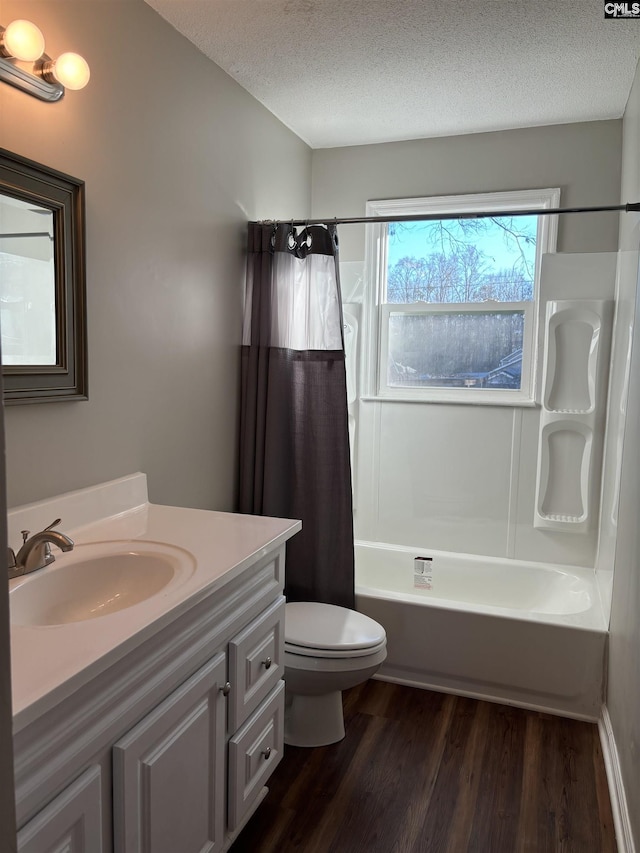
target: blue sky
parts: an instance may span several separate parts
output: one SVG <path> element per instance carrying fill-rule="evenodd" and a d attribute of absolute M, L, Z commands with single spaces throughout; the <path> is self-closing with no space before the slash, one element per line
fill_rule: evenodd
<path fill-rule="evenodd" d="M 443 250 L 440 246 L 426 241 L 427 231 L 432 222 L 407 222 L 395 230 L 395 234 L 390 235 L 388 243 L 388 267 L 393 267 L 398 260 L 404 257 L 420 257 Z M 474 236 L 475 246 L 486 255 L 487 263 L 496 270 L 511 269 L 521 256 L 514 240 L 505 239 L 505 231 L 489 220 L 485 220 L 487 225 L 486 232 Z M 513 223 L 519 231 L 525 231 L 535 238 L 537 223 L 537 216 L 522 216 L 514 219 Z M 535 257 L 535 244 L 526 244 L 522 243 L 528 263 L 532 269 Z M 447 229 L 465 239 L 455 219 L 444 222 Z"/>

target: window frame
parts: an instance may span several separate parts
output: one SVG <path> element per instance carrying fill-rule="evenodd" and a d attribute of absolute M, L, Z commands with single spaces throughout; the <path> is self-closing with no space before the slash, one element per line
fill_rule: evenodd
<path fill-rule="evenodd" d="M 370 223 L 365 226 L 365 263 L 364 326 L 366 343 L 363 351 L 362 377 L 363 399 L 393 401 L 518 406 L 535 406 L 537 393 L 538 335 L 540 319 L 540 274 L 543 254 L 554 253 L 557 245 L 558 215 L 546 215 L 539 219 L 535 263 L 533 300 L 529 302 L 508 303 L 492 302 L 468 303 L 389 303 L 381 301 L 386 288 L 388 224 L 384 223 Z M 439 388 L 410 386 L 405 389 L 387 385 L 388 326 L 385 322 L 392 311 L 407 313 L 468 312 L 508 310 L 525 310 L 525 329 L 523 344 L 522 384 L 520 389 Z M 366 216 L 401 217 L 405 215 L 426 215 L 485 211 L 505 216 L 512 210 L 539 210 L 560 207 L 560 188 L 541 189 L 445 196 L 367 201 Z"/>

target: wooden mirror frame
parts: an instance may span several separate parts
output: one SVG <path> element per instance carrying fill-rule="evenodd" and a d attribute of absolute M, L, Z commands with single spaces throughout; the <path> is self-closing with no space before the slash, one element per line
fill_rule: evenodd
<path fill-rule="evenodd" d="M 56 363 L 51 365 L 2 365 L 5 405 L 87 399 L 86 292 L 85 267 L 85 203 L 84 182 L 24 158 L 0 148 L 0 193 L 51 210 L 53 215 L 56 323 Z"/>

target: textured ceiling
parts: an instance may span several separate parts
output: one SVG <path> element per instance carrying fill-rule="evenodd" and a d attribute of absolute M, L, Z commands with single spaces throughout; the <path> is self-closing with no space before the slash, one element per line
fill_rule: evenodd
<path fill-rule="evenodd" d="M 352 145 L 589 120 L 619 118 L 624 110 L 640 52 L 640 20 L 604 20 L 603 0 L 145 0 L 151 6 L 313 148 Z"/>

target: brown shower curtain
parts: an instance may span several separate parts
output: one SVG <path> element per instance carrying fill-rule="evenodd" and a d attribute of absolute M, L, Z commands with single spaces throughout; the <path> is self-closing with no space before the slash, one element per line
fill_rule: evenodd
<path fill-rule="evenodd" d="M 242 360 L 239 512 L 302 519 L 304 529 L 287 544 L 285 592 L 288 600 L 319 601 L 354 608 L 354 561 L 352 503 L 344 343 L 337 256 L 336 227 L 310 226 L 299 232 L 291 225 L 250 224 Z"/>

